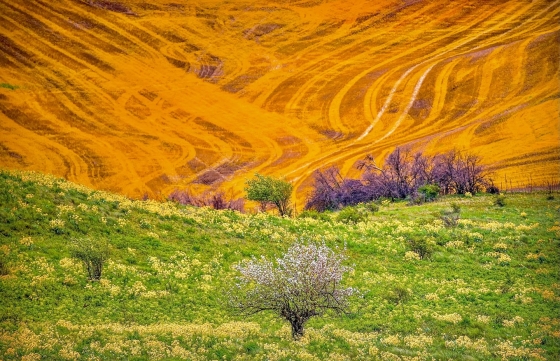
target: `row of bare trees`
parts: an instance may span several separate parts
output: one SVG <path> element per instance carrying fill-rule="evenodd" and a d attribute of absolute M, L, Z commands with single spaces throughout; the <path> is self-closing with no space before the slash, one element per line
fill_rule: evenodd
<path fill-rule="evenodd" d="M 425 155 L 419 152 L 414 152 L 409 148 L 397 147 L 386 159 L 383 168 L 378 167 L 372 156 L 368 156 L 358 164 L 358 169 L 363 171 L 361 178 L 357 179 L 344 178 L 336 166 L 314 173 L 315 186 L 306 204 L 306 209 L 314 209 L 320 211 L 329 210 L 382 198 L 401 199 L 417 197 L 419 188 L 426 185 L 437 185 L 442 194 L 463 194 L 467 192 L 474 193 L 486 190 L 497 191 L 483 165 L 479 156 L 454 150 L 433 156 Z"/>

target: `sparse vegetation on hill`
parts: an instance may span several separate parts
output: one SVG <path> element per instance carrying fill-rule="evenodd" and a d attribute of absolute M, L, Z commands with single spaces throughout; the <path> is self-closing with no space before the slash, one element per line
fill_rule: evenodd
<path fill-rule="evenodd" d="M 547 200 L 547 194 L 508 194 L 504 207 L 494 206 L 494 195 L 451 196 L 416 207 L 382 201 L 377 212 L 368 212 L 358 222 L 339 222 L 336 213 L 323 213 L 321 217 L 288 219 L 262 213 L 246 214 L 151 201 L 134 201 L 118 195 L 97 191 L 42 174 L 0 172 L 0 354 L 3 360 L 179 360 L 420 360 L 445 359 L 510 360 L 554 360 L 560 356 L 560 247 L 559 200 Z M 323 243 L 332 248 L 346 246 L 347 264 L 354 269 L 344 280 L 345 287 L 352 287 L 362 294 L 348 316 L 312 318 L 306 323 L 306 332 L 297 343 L 292 340 L 290 326 L 273 312 L 242 318 L 228 308 L 224 292 L 233 284 L 237 274 L 235 266 L 253 257 L 278 258 L 300 239 Z M 110 254 L 104 265 L 100 281 L 90 282 L 82 264 L 72 257 L 72 240 L 85 238 L 107 240 Z M 460 205 L 461 215 L 455 227 L 446 227 L 438 216 L 453 203 Z"/>

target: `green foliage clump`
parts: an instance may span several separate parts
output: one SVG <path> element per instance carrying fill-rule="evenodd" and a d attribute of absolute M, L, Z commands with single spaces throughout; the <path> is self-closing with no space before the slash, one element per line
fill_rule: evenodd
<path fill-rule="evenodd" d="M 1 254 L 0 256 L 0 276 L 8 275 L 9 273 L 9 269 L 7 263 L 7 262 Z"/>
<path fill-rule="evenodd" d="M 427 184 L 418 188 L 418 192 L 422 195 L 425 201 L 429 202 L 435 200 L 438 196 L 440 192 L 440 187 L 436 184 Z"/>
<path fill-rule="evenodd" d="M 319 212 L 315 210 L 305 210 L 299 214 L 297 218 L 309 218 L 318 220 L 326 222 L 328 222 L 331 220 L 327 212 Z"/>
<path fill-rule="evenodd" d="M 451 206 L 451 210 L 442 210 L 439 217 L 443 222 L 446 227 L 456 227 L 460 218 L 461 209 L 459 205 L 456 203 L 452 203 Z"/>
<path fill-rule="evenodd" d="M 72 257 L 80 261 L 82 264 L 88 275 L 88 279 L 92 281 L 99 281 L 101 278 L 104 263 L 109 259 L 109 249 L 108 242 L 95 238 L 92 239 L 88 238 L 80 238 L 73 241 L 71 251 Z"/>
<path fill-rule="evenodd" d="M 5 89 L 15 90 L 19 88 L 18 86 L 7 83 L 0 83 L 0 88 L 7 88 Z"/>
<path fill-rule="evenodd" d="M 494 205 L 501 207 L 504 207 L 506 204 L 506 197 L 503 195 L 498 195 L 494 200 Z"/>
<path fill-rule="evenodd" d="M 390 302 L 396 305 L 400 304 L 404 312 L 404 303 L 405 303 L 411 299 L 412 293 L 409 289 L 401 285 L 395 285 L 389 292 L 386 296 L 386 299 Z"/>
<path fill-rule="evenodd" d="M 355 224 L 366 221 L 368 217 L 368 212 L 361 207 L 344 207 L 338 214 L 336 220 L 343 223 L 350 224 Z"/>
<path fill-rule="evenodd" d="M 290 216 L 293 211 L 290 201 L 290 199 L 293 189 L 293 185 L 290 183 L 284 180 L 262 175 L 257 173 L 255 179 L 247 180 L 245 190 L 247 194 L 247 199 L 260 202 L 264 210 L 266 204 L 273 204 L 278 210 L 281 216 L 287 215 Z"/>
<path fill-rule="evenodd" d="M 369 202 L 364 204 L 364 208 L 369 212 L 374 213 L 379 211 L 379 206 L 373 202 Z"/>
<path fill-rule="evenodd" d="M 424 238 L 412 238 L 407 240 L 407 245 L 409 250 L 418 254 L 421 259 L 427 259 L 431 257 L 434 251 L 433 245 L 429 241 Z"/>

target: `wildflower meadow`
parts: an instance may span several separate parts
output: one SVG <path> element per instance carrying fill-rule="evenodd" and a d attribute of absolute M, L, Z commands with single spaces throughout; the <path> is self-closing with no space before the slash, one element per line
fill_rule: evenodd
<path fill-rule="evenodd" d="M 560 197 L 549 197 L 545 194 L 505 194 L 505 206 L 495 205 L 496 196 L 483 194 L 451 195 L 419 206 L 385 200 L 373 207 L 361 204 L 353 207 L 361 216 L 354 222 L 344 222 L 337 212 L 325 212 L 319 217 L 280 217 L 267 213 L 245 214 L 230 210 L 183 206 L 173 202 L 140 201 L 92 189 L 39 173 L 1 171 L 0 176 L 0 360 L 7 360 L 398 360 L 557 360 L 560 356 Z M 304 336 L 294 342 L 290 324 L 271 311 L 247 316 L 232 312 L 228 302 L 241 265 L 253 258 L 279 259 L 294 243 L 319 243 L 345 252 L 344 263 L 349 271 L 340 282 L 355 291 L 347 314 L 328 313 L 308 320 Z M 88 240 L 108 246 L 99 280 L 91 280 L 74 247 Z M 444 222 L 442 213 L 461 208 L 455 222 Z"/>

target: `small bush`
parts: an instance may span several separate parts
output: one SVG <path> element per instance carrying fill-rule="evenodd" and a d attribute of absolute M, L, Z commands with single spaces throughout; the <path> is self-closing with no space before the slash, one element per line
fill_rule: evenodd
<path fill-rule="evenodd" d="M 429 202 L 435 200 L 438 196 L 440 191 L 440 187 L 438 185 L 434 184 L 427 184 L 418 188 L 418 192 L 423 195 L 425 201 Z"/>
<path fill-rule="evenodd" d="M 102 271 L 104 263 L 106 262 L 109 256 L 109 249 L 107 241 L 97 239 L 82 238 L 73 241 L 71 251 L 72 257 L 82 262 L 88 276 L 88 280 L 93 281 L 97 281 L 101 279 Z"/>
<path fill-rule="evenodd" d="M 493 194 L 499 194 L 500 192 L 499 188 L 496 186 L 492 184 L 486 188 L 486 193 Z"/>
<path fill-rule="evenodd" d="M 418 239 L 409 239 L 407 242 L 408 247 L 410 251 L 417 253 L 419 255 L 420 259 L 426 259 L 430 258 L 433 253 L 433 246 L 426 239 L 422 238 Z"/>
<path fill-rule="evenodd" d="M 446 227 L 456 227 L 460 218 L 460 207 L 457 203 L 452 203 L 451 205 L 452 209 L 450 210 L 445 210 L 441 211 L 440 217 L 439 217 L 443 222 Z"/>
<path fill-rule="evenodd" d="M 451 202 L 451 207 L 453 212 L 456 213 L 460 213 L 461 210 L 459 205 L 458 204 L 453 202 L 452 204 Z"/>
<path fill-rule="evenodd" d="M 9 273 L 9 268 L 8 268 L 6 260 L 1 256 L 0 257 L 0 276 L 8 275 Z"/>
<path fill-rule="evenodd" d="M 298 218 L 310 218 L 326 222 L 330 222 L 330 218 L 327 213 L 323 212 L 319 212 L 314 210 L 304 210 L 303 212 L 298 215 Z"/>
<path fill-rule="evenodd" d="M 419 193 L 415 193 L 411 195 L 406 197 L 407 202 L 408 200 L 408 205 L 411 206 L 417 205 L 421 205 L 427 202 L 426 198 L 423 194 Z"/>
<path fill-rule="evenodd" d="M 293 212 L 293 208 L 290 200 L 293 189 L 293 185 L 289 182 L 282 179 L 277 179 L 269 176 L 265 176 L 257 173 L 254 179 L 248 180 L 246 183 L 245 192 L 246 190 L 248 200 L 260 202 L 262 204 L 273 204 L 277 209 L 281 217 L 284 216 L 291 216 Z"/>
<path fill-rule="evenodd" d="M 506 204 L 506 197 L 503 195 L 498 195 L 494 200 L 494 205 L 501 207 L 504 207 Z"/>
<path fill-rule="evenodd" d="M 390 302 L 396 304 L 394 305 L 398 305 L 400 304 L 404 311 L 404 303 L 408 301 L 410 299 L 411 295 L 411 291 L 408 289 L 400 285 L 397 285 L 390 291 L 386 297 L 386 299 Z"/>
<path fill-rule="evenodd" d="M 365 210 L 367 210 L 369 212 L 374 213 L 379 211 L 379 206 L 376 204 L 372 202 L 368 202 L 370 203 L 365 203 L 364 206 Z"/>
<path fill-rule="evenodd" d="M 337 221 L 348 224 L 356 224 L 363 221 L 367 220 L 367 212 L 363 209 L 355 207 L 346 207 L 340 211 L 337 217 Z"/>

